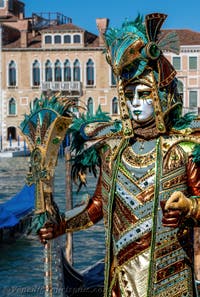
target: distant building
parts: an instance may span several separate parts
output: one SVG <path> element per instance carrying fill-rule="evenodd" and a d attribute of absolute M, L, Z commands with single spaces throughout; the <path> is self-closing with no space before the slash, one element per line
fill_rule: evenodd
<path fill-rule="evenodd" d="M 1 149 L 14 149 L 24 145 L 18 127 L 23 118 L 25 113 L 29 113 L 29 106 L 34 104 L 42 94 L 61 92 L 62 95 L 74 100 L 78 104 L 88 109 L 91 114 L 95 112 L 100 103 L 102 110 L 108 112 L 114 119 L 119 117 L 118 102 L 114 77 L 110 67 L 107 63 L 103 53 L 104 45 L 101 35 L 97 36 L 73 24 L 71 19 L 58 13 L 33 14 L 29 19 L 24 16 L 24 5 L 21 1 L 13 0 L 0 0 L 0 32 L 2 36 L 0 43 L 0 125 Z M 166 55 L 177 70 L 179 82 L 186 110 L 195 109 L 200 105 L 200 33 L 187 30 L 176 30 L 180 37 L 181 53 L 177 55 L 167 52 Z M 105 18 L 95 19 L 98 30 L 102 33 L 106 30 L 109 20 Z"/>

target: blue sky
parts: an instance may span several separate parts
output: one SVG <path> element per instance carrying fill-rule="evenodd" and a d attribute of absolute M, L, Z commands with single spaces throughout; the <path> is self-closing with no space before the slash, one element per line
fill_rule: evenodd
<path fill-rule="evenodd" d="M 22 0 L 25 4 L 25 10 L 26 16 L 31 16 L 32 12 L 58 12 L 62 13 L 66 16 L 71 17 L 74 24 L 91 32 L 97 34 L 96 22 L 96 18 L 101 18 L 105 17 L 110 19 L 110 27 L 120 27 L 122 22 L 127 18 L 130 19 L 134 19 L 139 13 L 143 15 L 154 12 L 159 12 L 167 14 L 168 18 L 162 28 L 175 29 L 190 29 L 194 31 L 200 32 L 200 0 L 194 0 L 185 1 L 181 0 L 121 0 L 74 0 Z"/>

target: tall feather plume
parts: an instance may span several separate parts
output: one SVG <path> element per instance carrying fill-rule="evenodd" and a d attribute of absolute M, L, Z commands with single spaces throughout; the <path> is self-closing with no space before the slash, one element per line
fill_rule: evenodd
<path fill-rule="evenodd" d="M 160 55 L 157 60 L 157 64 L 159 71 L 159 87 L 163 87 L 169 84 L 174 78 L 176 74 L 176 72 L 174 68 L 164 55 L 163 56 L 162 50 L 167 50 L 171 51 L 175 53 L 179 53 L 179 49 L 180 47 L 178 39 L 176 32 L 170 32 L 170 33 L 163 36 L 163 38 L 160 30 L 162 25 L 166 19 L 167 15 L 158 13 L 154 13 L 146 16 L 145 21 L 147 30 L 147 34 L 150 42 L 155 42 L 160 49 L 161 51 Z M 159 36 L 161 36 L 160 39 L 159 38 L 158 40 Z"/>
<path fill-rule="evenodd" d="M 162 34 L 160 40 L 158 42 L 158 46 L 162 49 L 160 50 L 164 50 L 172 52 L 178 55 L 180 52 L 180 44 L 178 36 L 176 32 L 175 31 L 167 33 L 165 36 L 162 37 Z"/>
<path fill-rule="evenodd" d="M 41 128 L 41 140 L 42 144 L 45 137 L 46 132 L 48 131 L 48 127 L 49 127 L 51 122 L 50 118 L 50 114 L 48 113 L 46 113 L 43 120 Z"/>
<path fill-rule="evenodd" d="M 36 125 L 34 122 L 30 121 L 28 122 L 29 134 L 29 138 L 32 144 L 34 144 L 35 137 Z"/>
<path fill-rule="evenodd" d="M 167 15 L 159 13 L 153 13 L 148 15 L 147 15 L 145 19 L 146 26 L 148 38 L 149 38 L 149 41 L 153 41 L 155 42 L 157 41 L 157 37 L 160 32 L 160 29 L 165 20 L 167 16 Z"/>

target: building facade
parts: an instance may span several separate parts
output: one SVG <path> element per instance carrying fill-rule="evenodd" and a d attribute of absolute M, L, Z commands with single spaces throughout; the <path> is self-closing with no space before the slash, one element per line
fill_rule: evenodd
<path fill-rule="evenodd" d="M 32 14 L 32 17 L 26 18 L 24 14 L 24 4 L 16 0 L 0 0 L 0 74 L 0 150 L 13 150 L 25 146 L 18 127 L 24 117 L 24 113 L 29 113 L 29 109 L 42 95 L 57 94 L 73 100 L 79 105 L 92 114 L 101 105 L 102 110 L 109 113 L 114 119 L 119 117 L 116 87 L 114 77 L 110 67 L 107 63 L 104 54 L 104 44 L 102 36 L 108 25 L 109 20 L 105 18 L 95 20 L 99 31 L 99 36 L 89 32 L 73 24 L 71 19 L 58 13 Z M 182 93 L 185 110 L 196 110 L 200 104 L 200 33 L 187 30 L 176 30 L 180 40 L 181 50 L 180 55 L 176 55 L 169 52 L 164 53 L 176 69 L 179 82 L 179 89 Z"/>

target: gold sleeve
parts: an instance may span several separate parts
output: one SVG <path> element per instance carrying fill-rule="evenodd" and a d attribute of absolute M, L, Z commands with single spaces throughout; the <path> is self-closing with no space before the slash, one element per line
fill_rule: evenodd
<path fill-rule="evenodd" d="M 190 199 L 192 199 L 192 207 L 190 211 L 190 213 L 191 217 L 197 221 L 199 221 L 198 224 L 200 223 L 200 166 L 192 161 L 192 157 L 190 157 L 188 161 L 187 168 L 187 176 L 189 191 L 191 196 L 194 196 Z"/>
<path fill-rule="evenodd" d="M 84 209 L 83 209 L 78 213 L 70 218 L 67 218 L 67 214 L 66 212 L 65 222 L 66 226 L 65 227 L 66 232 L 71 232 L 80 230 L 85 229 L 91 226 L 102 219 L 103 215 L 102 206 L 101 183 L 101 171 L 100 173 L 95 191 L 93 195 L 93 196 L 88 202 L 88 203 Z"/>

